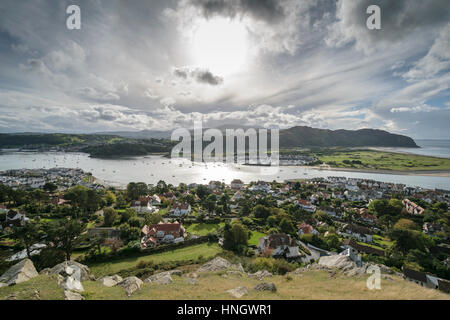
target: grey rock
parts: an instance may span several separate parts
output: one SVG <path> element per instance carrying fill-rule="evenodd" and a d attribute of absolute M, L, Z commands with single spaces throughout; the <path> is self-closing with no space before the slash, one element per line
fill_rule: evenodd
<path fill-rule="evenodd" d="M 147 278 L 144 282 L 149 282 L 147 283 L 155 282 L 162 278 L 169 276 L 171 280 L 171 276 L 174 275 L 180 276 L 182 275 L 182 271 L 178 270 L 170 270 L 172 271 L 167 271 L 155 274 Z"/>
<path fill-rule="evenodd" d="M 90 279 L 89 271 L 89 267 L 86 266 L 75 261 L 66 261 L 57 265 L 50 269 L 44 269 L 41 273 L 46 274 L 58 274 L 64 276 L 62 277 L 66 277 L 76 273 L 78 274 L 79 272 L 79 281 L 89 281 Z M 45 273 L 43 273 L 44 271 L 45 270 Z M 69 272 L 70 274 L 67 273 Z"/>
<path fill-rule="evenodd" d="M 271 273 L 266 270 L 260 270 L 252 274 L 249 274 L 248 277 L 251 278 L 255 278 L 259 280 L 262 280 L 267 277 L 271 277 L 273 276 L 272 273 Z"/>
<path fill-rule="evenodd" d="M 259 284 L 254 287 L 254 290 L 261 291 L 267 291 L 276 292 L 277 290 L 277 289 L 274 283 L 264 283 L 264 282 Z"/>
<path fill-rule="evenodd" d="M 225 259 L 220 257 L 217 257 L 212 260 L 208 262 L 201 266 L 198 270 L 198 272 L 208 272 L 225 270 L 231 267 L 232 265 L 230 262 Z"/>
<path fill-rule="evenodd" d="M 318 262 L 318 266 L 324 267 L 327 268 L 336 268 L 341 270 L 345 272 L 358 267 L 357 266 L 349 257 L 348 257 L 344 255 L 333 255 L 331 256 L 324 256 L 320 258 Z"/>
<path fill-rule="evenodd" d="M 65 300 L 85 300 L 85 298 L 81 295 L 78 293 L 67 290 L 64 291 Z"/>
<path fill-rule="evenodd" d="M 239 299 L 240 298 L 248 293 L 248 289 L 246 287 L 242 286 L 238 287 L 233 289 L 227 290 L 228 293 L 234 297 Z"/>
<path fill-rule="evenodd" d="M 7 270 L 0 278 L 0 283 L 4 283 L 7 285 L 13 285 L 21 283 L 29 280 L 39 275 L 30 259 L 24 259 Z"/>
<path fill-rule="evenodd" d="M 172 277 L 169 275 L 167 274 L 161 277 L 160 277 L 154 281 L 151 282 L 157 284 L 162 285 L 166 285 L 172 283 L 173 281 Z"/>
<path fill-rule="evenodd" d="M 107 276 L 100 279 L 99 280 L 104 286 L 111 287 L 115 286 L 124 279 L 118 275 L 114 275 L 112 276 Z"/>
<path fill-rule="evenodd" d="M 138 278 L 134 276 L 132 276 L 124 279 L 120 282 L 116 285 L 118 285 L 124 288 L 129 298 L 135 291 L 136 291 L 140 289 L 140 288 L 143 283 L 143 281 Z"/>

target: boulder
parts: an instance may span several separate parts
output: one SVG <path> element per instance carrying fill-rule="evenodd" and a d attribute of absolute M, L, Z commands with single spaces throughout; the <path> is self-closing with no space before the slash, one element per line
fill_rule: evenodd
<path fill-rule="evenodd" d="M 266 270 L 260 270 L 252 274 L 249 274 L 248 277 L 251 278 L 255 278 L 259 280 L 262 280 L 267 277 L 272 277 L 273 275 L 269 272 Z"/>
<path fill-rule="evenodd" d="M 7 285 L 14 285 L 23 282 L 27 281 L 39 275 L 30 259 L 24 259 L 7 270 L 0 278 L 0 283 L 4 283 Z"/>
<path fill-rule="evenodd" d="M 228 269 L 244 273 L 245 271 L 241 263 L 236 265 L 232 264 L 228 261 L 226 259 L 219 257 L 217 257 L 212 260 L 206 263 L 200 267 L 197 271 L 198 272 L 210 272 L 226 270 Z"/>
<path fill-rule="evenodd" d="M 186 277 L 191 278 L 197 279 L 199 276 L 197 273 L 193 272 L 186 274 Z"/>
<path fill-rule="evenodd" d="M 274 283 L 260 283 L 254 287 L 254 290 L 261 291 L 267 291 L 276 292 L 277 290 L 277 289 Z"/>
<path fill-rule="evenodd" d="M 330 256 L 323 256 L 319 259 L 318 264 L 318 266 L 328 268 L 336 268 L 341 270 L 345 272 L 346 271 L 357 268 L 357 265 L 348 257 L 344 255 L 334 255 Z"/>
<path fill-rule="evenodd" d="M 173 280 L 171 276 L 167 274 L 161 277 L 154 281 L 151 282 L 153 283 L 162 285 L 166 285 L 169 284 L 173 282 Z"/>
<path fill-rule="evenodd" d="M 67 290 L 64 291 L 65 300 L 85 300 L 85 298 L 81 295 L 78 293 Z"/>
<path fill-rule="evenodd" d="M 147 283 L 155 282 L 162 278 L 166 278 L 168 275 L 171 280 L 170 282 L 172 282 L 172 280 L 171 276 L 174 275 L 180 276 L 182 275 L 182 271 L 180 270 L 170 270 L 172 271 L 167 271 L 155 274 L 147 278 L 144 282 L 149 282 Z M 167 282 L 167 279 L 166 280 Z M 163 281 L 164 283 L 164 280 Z"/>
<path fill-rule="evenodd" d="M 212 260 L 208 262 L 201 266 L 198 270 L 198 272 L 208 272 L 225 270 L 231 267 L 231 263 L 225 259 L 220 257 L 217 257 Z"/>
<path fill-rule="evenodd" d="M 120 282 L 116 285 L 118 285 L 124 288 L 126 292 L 128 297 L 130 297 L 135 291 L 139 290 L 141 286 L 143 283 L 143 281 L 138 278 L 134 276 L 132 276 L 124 279 Z"/>
<path fill-rule="evenodd" d="M 68 274 L 69 275 L 67 271 L 71 272 L 71 274 L 76 273 L 80 275 L 79 280 L 80 281 L 86 281 L 90 280 L 89 269 L 90 268 L 86 266 L 75 261 L 65 261 L 49 269 L 45 269 L 41 271 L 41 274 L 57 274 L 61 275 L 65 278 Z"/>
<path fill-rule="evenodd" d="M 248 289 L 246 287 L 242 286 L 238 287 L 233 289 L 227 290 L 228 293 L 234 297 L 239 299 L 240 298 L 248 293 Z"/>
<path fill-rule="evenodd" d="M 114 275 L 112 276 L 107 276 L 100 279 L 99 280 L 103 285 L 108 287 L 112 287 L 116 285 L 124 279 L 118 275 Z"/>

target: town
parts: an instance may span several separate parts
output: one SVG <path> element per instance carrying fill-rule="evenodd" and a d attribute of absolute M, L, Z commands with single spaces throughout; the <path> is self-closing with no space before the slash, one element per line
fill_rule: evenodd
<path fill-rule="evenodd" d="M 2 173 L 0 187 L 0 248 L 2 273 L 12 266 L 28 261 L 41 271 L 69 261 L 89 266 L 101 276 L 133 275 L 140 278 L 151 277 L 171 266 L 205 262 L 210 258 L 218 258 L 227 252 L 235 257 L 243 257 L 245 268 L 258 274 L 284 274 L 312 265 L 323 258 L 346 259 L 358 268 L 374 263 L 419 285 L 448 292 L 450 275 L 449 214 L 450 191 L 437 189 L 432 190 L 384 182 L 340 177 L 334 177 L 278 182 L 253 181 L 247 184 L 236 178 L 229 185 L 219 181 L 211 181 L 207 184 L 171 185 L 161 181 L 154 185 L 138 182 L 130 182 L 124 190 L 99 184 L 93 176 L 78 169 L 54 169 L 46 170 L 12 170 Z M 156 266 L 150 259 L 154 255 L 169 254 L 178 250 L 189 253 L 190 259 L 172 257 Z M 145 258 L 140 263 L 121 265 L 120 261 L 132 255 Z M 21 279 L 2 276 L 0 282 L 2 286 L 18 283 Z M 102 269 L 106 262 L 111 270 Z M 237 269 L 243 271 L 242 263 Z"/>

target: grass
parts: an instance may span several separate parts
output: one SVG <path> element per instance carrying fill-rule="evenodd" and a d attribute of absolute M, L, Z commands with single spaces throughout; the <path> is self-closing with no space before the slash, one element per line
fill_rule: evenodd
<path fill-rule="evenodd" d="M 204 236 L 208 234 L 217 230 L 225 225 L 225 223 L 214 224 L 202 223 L 193 223 L 186 228 L 186 231 L 192 234 L 195 234 L 200 236 Z"/>
<path fill-rule="evenodd" d="M 333 167 L 346 168 L 366 169 L 385 170 L 412 171 L 443 170 L 450 170 L 450 159 L 410 154 L 404 154 L 371 150 L 347 150 L 345 151 L 331 151 L 318 154 L 318 158 L 325 163 L 329 164 Z M 357 163 L 344 163 L 343 160 L 356 161 L 361 161 L 361 164 Z"/>
<path fill-rule="evenodd" d="M 257 245 L 259 244 L 259 240 L 262 236 L 263 237 L 267 235 L 258 231 L 251 231 L 251 236 L 248 241 L 248 244 L 251 245 Z"/>
<path fill-rule="evenodd" d="M 380 236 L 381 235 L 373 235 L 373 243 L 378 246 L 384 248 L 388 248 L 392 246 L 393 242 L 388 239 L 388 238 Z"/>
<path fill-rule="evenodd" d="M 152 261 L 156 264 L 166 262 L 176 262 L 196 259 L 200 256 L 207 258 L 211 258 L 213 257 L 222 250 L 217 244 L 203 243 L 200 244 L 178 249 L 144 256 L 133 257 L 129 257 L 118 260 L 93 264 L 89 265 L 92 273 L 97 276 L 110 275 L 118 273 L 119 271 L 129 269 L 135 267 L 139 261 L 146 261 L 144 262 Z"/>
<path fill-rule="evenodd" d="M 105 287 L 98 282 L 88 281 L 83 283 L 85 291 L 81 294 L 88 300 L 120 300 L 124 299 L 141 300 L 179 300 L 183 299 L 204 300 L 216 300 L 220 299 L 236 300 L 226 291 L 239 286 L 246 286 L 250 292 L 241 299 L 249 300 L 272 299 L 291 300 L 307 300 L 311 299 L 328 300 L 342 300 L 357 299 L 374 300 L 381 299 L 394 300 L 429 299 L 433 300 L 442 299 L 449 300 L 450 296 L 437 290 L 428 289 L 394 276 L 390 277 L 394 280 L 381 279 L 381 290 L 369 290 L 366 285 L 367 276 L 353 277 L 348 277 L 341 274 L 331 277 L 324 271 L 309 271 L 297 276 L 293 276 L 291 281 L 284 276 L 273 276 L 265 281 L 275 283 L 278 292 L 263 292 L 252 290 L 260 281 L 253 279 L 236 275 L 224 277 L 219 274 L 201 274 L 197 285 L 186 284 L 185 277 L 173 276 L 173 282 L 168 285 L 145 284 L 128 299 L 122 287 Z M 63 290 L 56 285 L 56 279 L 48 276 L 39 276 L 27 282 L 14 286 L 0 289 L 0 299 L 5 299 L 13 292 L 17 294 L 17 299 L 33 299 L 35 289 L 39 291 L 41 299 L 63 299 Z"/>

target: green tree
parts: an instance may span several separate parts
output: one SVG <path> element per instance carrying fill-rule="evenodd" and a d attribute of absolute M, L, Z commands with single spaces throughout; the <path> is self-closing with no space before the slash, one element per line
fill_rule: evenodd
<path fill-rule="evenodd" d="M 131 227 L 128 223 L 124 223 L 120 225 L 120 238 L 126 242 L 128 242 L 127 243 L 131 241 L 138 240 L 140 237 L 140 229 L 136 227 Z"/>
<path fill-rule="evenodd" d="M 291 220 L 288 218 L 283 218 L 280 223 L 280 227 L 281 231 L 288 234 L 292 234 L 295 233 L 295 229 L 293 224 Z"/>
<path fill-rule="evenodd" d="M 224 228 L 224 238 L 223 247 L 228 250 L 242 252 L 243 248 L 247 246 L 249 233 L 247 228 L 239 222 L 236 221 L 231 224 L 233 225 L 226 224 Z"/>
<path fill-rule="evenodd" d="M 70 260 L 73 249 L 82 232 L 85 230 L 85 226 L 80 221 L 73 219 L 66 219 L 55 224 L 50 227 L 49 234 L 49 238 L 51 242 L 53 242 L 56 247 L 64 251 L 66 256 L 66 260 Z"/>
<path fill-rule="evenodd" d="M 106 191 L 104 198 L 105 201 L 107 206 L 111 206 L 113 204 L 117 201 L 116 196 L 112 191 L 108 190 L 109 191 Z"/>
<path fill-rule="evenodd" d="M 411 220 L 402 218 L 398 220 L 394 226 L 395 229 L 402 229 L 417 230 L 417 225 Z"/>
<path fill-rule="evenodd" d="M 121 223 L 125 223 L 126 222 L 132 217 L 138 216 L 136 210 L 129 208 L 128 208 L 124 211 L 126 212 L 121 213 L 121 220 L 120 218 Z"/>
<path fill-rule="evenodd" d="M 51 182 L 46 182 L 43 187 L 44 190 L 49 192 L 52 193 L 56 191 L 58 187 L 57 186 L 57 185 Z"/>
<path fill-rule="evenodd" d="M 268 208 L 263 205 L 259 204 L 260 205 L 256 205 L 253 210 L 253 213 L 256 218 L 260 218 L 265 219 L 270 215 L 270 211 Z"/>
<path fill-rule="evenodd" d="M 118 215 L 116 211 L 112 208 L 108 207 L 103 209 L 104 222 L 104 226 L 107 227 L 112 227 Z"/>
<path fill-rule="evenodd" d="M 31 252 L 30 250 L 31 246 L 40 240 L 43 234 L 39 224 L 33 221 L 28 221 L 24 223 L 24 225 L 13 228 L 13 232 L 12 234 L 13 238 L 20 242 L 25 247 L 28 258 L 32 259 L 31 258 Z"/>

